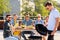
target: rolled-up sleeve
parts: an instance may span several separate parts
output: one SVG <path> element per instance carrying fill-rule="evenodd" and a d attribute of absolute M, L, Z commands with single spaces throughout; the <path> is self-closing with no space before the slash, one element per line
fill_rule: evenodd
<path fill-rule="evenodd" d="M 60 13 L 57 11 L 54 12 L 54 17 L 56 18 L 60 16 Z"/>

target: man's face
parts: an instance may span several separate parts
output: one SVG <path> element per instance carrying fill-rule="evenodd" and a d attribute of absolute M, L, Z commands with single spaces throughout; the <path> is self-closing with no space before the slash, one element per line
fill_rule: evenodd
<path fill-rule="evenodd" d="M 17 15 L 16 16 L 15 14 L 14 19 L 17 19 Z"/>
<path fill-rule="evenodd" d="M 46 9 L 50 11 L 51 10 L 51 6 L 46 6 Z"/>
<path fill-rule="evenodd" d="M 9 16 L 7 18 L 8 21 L 11 21 L 11 18 L 13 17 Z"/>
<path fill-rule="evenodd" d="M 38 16 L 38 20 L 41 20 L 41 16 Z"/>
<path fill-rule="evenodd" d="M 29 20 L 29 17 L 27 16 L 24 18 L 27 20 Z"/>

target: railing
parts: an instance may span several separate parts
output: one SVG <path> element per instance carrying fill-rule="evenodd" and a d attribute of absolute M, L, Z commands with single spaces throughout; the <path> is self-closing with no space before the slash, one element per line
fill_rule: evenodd
<path fill-rule="evenodd" d="M 0 29 L 3 29 L 3 24 L 5 20 L 4 20 L 3 16 L 0 16 Z M 36 15 L 34 18 L 34 16 L 29 18 L 32 18 L 30 19 L 36 20 L 37 19 Z M 19 19 L 18 17 L 18 23 L 19 21 L 24 19 L 24 17 L 21 18 L 23 19 Z M 60 21 L 59 24 L 58 30 L 60 30 Z"/>

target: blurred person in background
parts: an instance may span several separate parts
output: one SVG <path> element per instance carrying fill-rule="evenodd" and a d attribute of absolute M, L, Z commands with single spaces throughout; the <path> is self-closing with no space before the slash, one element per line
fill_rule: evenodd
<path fill-rule="evenodd" d="M 29 15 L 26 15 L 24 21 L 23 19 L 23 24 L 27 26 L 33 25 L 32 24 L 32 18 L 31 20 Z"/>
<path fill-rule="evenodd" d="M 44 24 L 44 22 L 41 18 L 41 14 L 38 14 L 37 17 L 38 17 L 36 21 L 35 20 L 35 25 L 38 24 Z"/>
<path fill-rule="evenodd" d="M 38 14 L 37 17 L 38 17 L 36 21 L 35 20 L 35 25 L 40 24 L 45 25 L 44 22 L 45 21 L 41 19 L 41 14 Z M 42 40 L 46 40 L 46 36 L 43 36 L 42 34 Z"/>
<path fill-rule="evenodd" d="M 44 26 L 48 27 L 46 26 L 48 26 L 48 21 L 49 17 L 48 15 L 45 19 Z"/>
<path fill-rule="evenodd" d="M 33 36 L 35 34 L 30 30 L 28 29 L 30 28 L 32 24 L 32 20 L 31 20 L 29 15 L 26 15 L 24 20 L 22 21 L 23 25 L 27 26 L 24 28 L 27 30 L 22 31 L 21 34 L 24 39 L 25 40 L 27 40 L 25 35 L 23 34 L 30 34 L 28 35 Z"/>
<path fill-rule="evenodd" d="M 48 32 L 49 36 L 48 34 L 48 40 L 54 40 L 54 34 L 56 33 L 59 23 L 59 11 L 55 8 L 54 8 L 53 4 L 49 1 L 47 2 L 46 2 L 45 6 L 47 10 L 49 10 L 50 11 L 48 23 L 47 30 L 48 28 Z"/>
<path fill-rule="evenodd" d="M 16 28 L 20 27 L 19 26 L 19 22 L 18 24 L 17 19 L 18 18 L 17 14 L 13 14 L 12 18 L 10 22 L 10 23 L 13 28 L 12 31 L 12 33 L 15 37 L 15 32 L 17 35 L 16 31 Z"/>
<path fill-rule="evenodd" d="M 11 21 L 10 20 L 11 25 L 15 26 L 17 22 L 17 18 L 18 18 L 17 14 L 13 14 L 13 17 Z"/>

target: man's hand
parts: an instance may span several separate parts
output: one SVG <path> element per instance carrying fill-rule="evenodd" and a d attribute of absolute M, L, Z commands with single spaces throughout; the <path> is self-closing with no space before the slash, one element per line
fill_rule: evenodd
<path fill-rule="evenodd" d="M 55 33 L 56 32 L 52 32 L 51 35 L 54 35 Z"/>
<path fill-rule="evenodd" d="M 54 35 L 58 27 L 59 23 L 59 18 L 54 19 L 56 20 L 55 26 L 53 32 L 52 31 L 51 35 Z"/>

